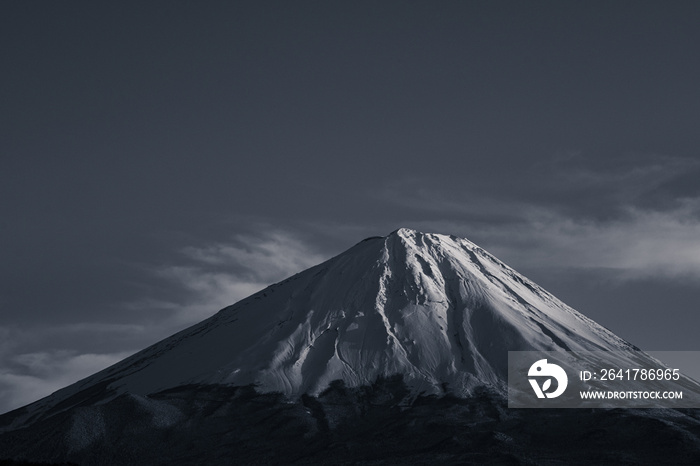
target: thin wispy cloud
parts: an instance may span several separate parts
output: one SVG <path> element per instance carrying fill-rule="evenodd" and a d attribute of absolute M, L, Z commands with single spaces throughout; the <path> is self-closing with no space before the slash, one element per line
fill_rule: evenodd
<path fill-rule="evenodd" d="M 457 190 L 424 183 L 412 190 L 412 183 L 395 183 L 382 194 L 383 202 L 412 206 L 418 213 L 416 219 L 407 219 L 406 224 L 420 229 L 457 234 L 470 238 L 516 267 L 561 268 L 605 268 L 616 278 L 623 280 L 646 278 L 670 278 L 684 280 L 700 280 L 700 197 L 658 192 L 669 182 L 698 170 L 700 163 L 686 158 L 649 156 L 639 159 L 625 159 L 610 162 L 610 167 L 598 169 L 577 167 L 574 156 L 535 168 L 540 191 L 529 189 L 530 195 L 517 196 L 517 186 L 506 196 L 502 191 L 507 188 L 465 184 Z"/>
<path fill-rule="evenodd" d="M 202 267 L 211 266 L 228 267 L 236 269 L 236 276 L 245 277 L 252 281 L 263 282 L 279 280 L 323 261 L 326 257 L 312 250 L 309 245 L 298 239 L 291 233 L 277 231 L 255 236 L 251 235 L 238 235 L 233 238 L 230 243 L 218 243 L 201 246 L 193 246 L 183 249 L 183 254 L 197 263 Z"/>
<path fill-rule="evenodd" d="M 182 263 L 162 265 L 152 268 L 152 274 L 159 279 L 167 282 L 170 286 L 185 292 L 185 297 L 178 301 L 171 301 L 164 297 L 160 299 L 148 299 L 128 304 L 131 308 L 167 310 L 170 314 L 168 321 L 173 328 L 196 323 L 222 309 L 270 285 L 323 261 L 329 257 L 318 252 L 310 245 L 299 239 L 292 232 L 274 231 L 257 235 L 236 235 L 228 243 L 220 242 L 188 246 L 181 250 Z"/>
<path fill-rule="evenodd" d="M 0 414 L 36 400 L 107 367 L 132 354 L 142 347 L 142 340 L 146 327 L 139 325 L 78 322 L 54 327 L 37 325 L 31 328 L 17 327 L 0 327 Z"/>
<path fill-rule="evenodd" d="M 700 221 L 697 216 L 700 199 L 687 200 L 672 210 L 659 211 L 628 208 L 624 215 L 613 220 L 599 221 L 572 218 L 553 211 L 532 209 L 528 217 L 505 227 L 494 228 L 490 227 L 475 232 L 478 236 L 487 238 L 493 253 L 499 256 L 529 267 L 582 268 L 598 268 L 607 269 L 620 279 L 629 279 L 662 277 L 695 280 L 700 279 Z"/>
<path fill-rule="evenodd" d="M 130 355 L 130 352 L 121 352 L 106 354 L 78 354 L 73 351 L 44 351 L 40 352 L 18 354 L 3 362 L 6 367 L 0 368 L 0 413 L 25 405 L 50 394 L 113 364 Z"/>

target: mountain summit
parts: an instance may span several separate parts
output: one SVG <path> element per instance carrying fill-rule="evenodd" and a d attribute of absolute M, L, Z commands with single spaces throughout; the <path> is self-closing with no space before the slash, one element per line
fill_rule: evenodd
<path fill-rule="evenodd" d="M 565 304 L 470 241 L 452 236 L 425 233 L 403 228 L 383 237 L 368 238 L 336 257 L 271 286 L 223 310 L 217 314 L 106 369 L 23 409 L 16 421 L 30 419 L 33 413 L 66 408 L 82 403 L 86 396 L 110 399 L 125 393 L 143 396 L 184 385 L 255 385 L 259 392 L 281 392 L 291 399 L 306 394 L 317 395 L 336 379 L 351 387 L 370 385 L 379 378 L 400 375 L 416 393 L 467 395 L 476 386 L 487 385 L 505 394 L 508 351 L 603 350 L 630 349 L 629 344 Z"/>

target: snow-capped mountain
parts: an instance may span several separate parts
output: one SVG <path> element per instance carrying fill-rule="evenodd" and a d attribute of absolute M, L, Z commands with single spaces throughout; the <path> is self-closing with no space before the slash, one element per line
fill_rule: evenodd
<path fill-rule="evenodd" d="M 315 395 L 339 378 L 349 387 L 369 385 L 379 378 L 401 374 L 408 385 L 418 392 L 468 394 L 475 386 L 486 385 L 505 392 L 508 351 L 605 350 L 631 349 L 629 344 L 571 308 L 470 241 L 455 237 L 400 229 L 385 237 L 368 238 L 336 257 L 267 288 L 223 310 L 207 320 L 166 339 L 109 368 L 29 406 L 16 422 L 27 420 L 35 413 L 59 406 L 65 409 L 82 401 L 81 392 L 94 394 L 98 386 L 107 400 L 123 393 L 145 395 L 188 384 L 256 385 L 260 392 L 281 392 L 292 398 L 308 393 Z"/>
<path fill-rule="evenodd" d="M 400 229 L 385 237 L 368 238 L 338 256 L 269 287 L 168 338 L 96 374 L 25 407 L 0 416 L 0 460 L 63 461 L 87 465 L 220 464 L 412 464 L 461 464 L 482 463 L 555 464 L 645 463 L 700 464 L 700 417 L 667 409 L 629 413 L 621 410 L 506 410 L 508 351 L 615 351 L 636 349 L 604 328 L 580 314 L 467 239 Z"/>

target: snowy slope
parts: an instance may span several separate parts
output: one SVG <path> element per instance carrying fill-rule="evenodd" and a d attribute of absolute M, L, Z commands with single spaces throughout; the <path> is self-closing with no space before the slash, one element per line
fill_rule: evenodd
<path fill-rule="evenodd" d="M 627 342 L 580 314 L 467 239 L 400 229 L 385 237 L 370 238 L 335 257 L 226 308 L 210 318 L 164 340 L 111 367 L 31 405 L 17 413 L 12 427 L 29 422 L 34 414 L 68 409 L 85 401 L 86 393 L 95 393 L 99 404 L 126 392 L 140 396 L 188 384 L 256 384 L 260 392 L 279 391 L 293 398 L 305 393 L 317 394 L 338 378 L 350 387 L 371 384 L 380 376 L 402 374 L 408 385 L 418 391 L 464 395 L 476 386 L 486 384 L 505 392 L 508 350 L 616 350 L 632 348 Z"/>

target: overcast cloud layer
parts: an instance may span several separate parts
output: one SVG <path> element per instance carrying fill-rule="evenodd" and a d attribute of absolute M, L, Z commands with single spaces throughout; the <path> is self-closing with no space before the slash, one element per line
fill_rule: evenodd
<path fill-rule="evenodd" d="M 696 351 L 700 286 L 700 123 L 699 6 L 691 2 L 424 2 L 120 2 L 113 4 L 47 2 L 5 4 L 0 19 L 0 55 L 5 71 L 0 77 L 0 240 L 4 253 L 0 265 L 0 412 L 28 403 L 147 346 L 268 285 L 340 253 L 362 239 L 404 227 L 468 237 L 573 306 L 643 349 Z"/>

